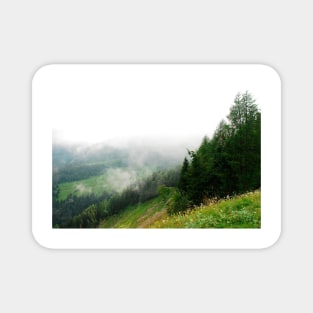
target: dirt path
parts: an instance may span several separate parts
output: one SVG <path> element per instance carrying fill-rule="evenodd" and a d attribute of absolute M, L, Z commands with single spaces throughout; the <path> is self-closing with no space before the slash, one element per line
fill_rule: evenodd
<path fill-rule="evenodd" d="M 137 228 L 148 228 L 150 225 L 163 216 L 165 217 L 166 215 L 166 208 L 163 208 L 161 211 L 157 212 L 151 216 L 146 219 L 144 219 L 148 214 L 145 215 L 140 218 L 141 221 L 142 219 L 142 222 L 140 222 Z M 151 212 L 152 209 L 150 209 L 146 212 L 148 213 Z"/>

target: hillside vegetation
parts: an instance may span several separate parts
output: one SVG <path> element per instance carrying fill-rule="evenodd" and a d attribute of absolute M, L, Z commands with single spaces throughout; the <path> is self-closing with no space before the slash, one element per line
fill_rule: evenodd
<path fill-rule="evenodd" d="M 212 201 L 208 204 L 199 206 L 185 212 L 163 218 L 156 221 L 149 227 L 154 228 L 261 228 L 261 194 L 260 190 L 249 192 L 239 196 L 229 199 L 225 199 L 217 201 Z"/>
<path fill-rule="evenodd" d="M 164 202 L 160 196 L 155 198 L 144 203 L 141 203 L 136 205 L 130 206 L 120 213 L 116 215 L 111 216 L 104 220 L 100 223 L 99 228 L 149 228 L 155 221 L 159 221 L 163 219 L 167 216 L 165 207 Z"/>
<path fill-rule="evenodd" d="M 59 147 L 53 155 L 52 226 L 58 228 L 94 228 L 98 227 L 111 228 L 135 228 L 139 227 L 178 228 L 259 228 L 261 224 L 260 200 L 261 178 L 261 113 L 255 100 L 248 91 L 236 95 L 226 120 L 221 121 L 211 138 L 205 136 L 197 150 L 186 149 L 188 153 L 181 164 L 169 151 L 165 152 L 155 144 L 153 149 L 129 145 L 127 149 L 118 150 L 99 145 L 97 149 L 65 150 Z"/>
<path fill-rule="evenodd" d="M 199 206 L 185 212 L 169 216 L 167 213 L 167 206 L 172 200 L 175 190 L 171 188 L 165 199 L 164 195 L 160 196 L 141 204 L 130 206 L 124 211 L 116 215 L 109 217 L 101 222 L 99 228 L 261 228 L 261 194 L 260 190 L 246 193 L 242 195 L 227 199 L 211 201 L 205 205 Z"/>

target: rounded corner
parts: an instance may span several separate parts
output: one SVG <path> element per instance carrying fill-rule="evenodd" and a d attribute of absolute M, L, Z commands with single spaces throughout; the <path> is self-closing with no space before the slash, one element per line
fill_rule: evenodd
<path fill-rule="evenodd" d="M 280 73 L 279 72 L 274 66 L 267 64 L 260 63 L 259 65 L 266 69 L 266 71 L 269 71 L 271 75 L 274 75 L 278 80 L 280 85 L 282 85 L 282 78 Z"/>
<path fill-rule="evenodd" d="M 44 64 L 37 68 L 33 74 L 31 80 L 33 86 L 34 84 L 34 83 L 38 78 L 38 76 L 42 76 L 43 72 L 45 72 L 52 67 L 56 65 L 57 64 Z"/>
<path fill-rule="evenodd" d="M 280 240 L 281 238 L 282 232 L 281 227 L 275 236 L 273 236 L 269 242 L 270 243 L 268 243 L 262 247 L 261 246 L 261 250 L 269 249 L 276 245 Z"/>
<path fill-rule="evenodd" d="M 41 241 L 35 233 L 33 229 L 32 228 L 31 235 L 32 233 L 32 237 L 35 243 L 41 248 L 49 250 L 54 249 L 52 248 L 47 245 L 46 245 L 42 242 Z"/>

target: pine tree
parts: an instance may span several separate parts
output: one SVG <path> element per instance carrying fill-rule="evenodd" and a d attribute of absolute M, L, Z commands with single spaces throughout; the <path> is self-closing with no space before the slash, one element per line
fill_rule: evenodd
<path fill-rule="evenodd" d="M 235 178 L 237 181 L 236 187 L 234 188 L 236 192 L 240 193 L 257 187 L 260 183 L 260 125 L 260 114 L 255 100 L 248 91 L 246 93 L 237 95 L 234 102 L 234 106 L 232 107 L 228 116 L 230 128 L 232 133 L 232 135 L 229 141 L 229 150 L 231 157 L 229 161 L 231 165 L 231 171 L 235 173 Z"/>
<path fill-rule="evenodd" d="M 187 192 L 187 196 L 193 203 L 197 205 L 201 203 L 205 194 L 205 174 L 203 164 L 200 157 L 199 153 L 193 151 L 191 152 L 190 153 L 191 161 L 189 179 L 189 184 Z"/>
<path fill-rule="evenodd" d="M 188 191 L 189 175 L 189 162 L 185 156 L 184 161 L 181 170 L 179 179 L 178 183 L 178 187 L 181 191 L 181 192 L 185 193 Z"/>
<path fill-rule="evenodd" d="M 261 181 L 261 114 L 254 99 L 248 91 L 242 94 L 238 93 L 234 100 L 234 105 L 230 108 L 230 112 L 226 119 L 229 121 L 222 120 L 218 126 L 211 140 L 205 136 L 198 150 L 194 151 L 188 151 L 190 162 L 185 158 L 181 170 L 178 187 L 183 194 L 191 202 L 196 205 L 201 203 L 205 197 L 223 197 L 230 195 L 241 193 L 260 187 Z"/>

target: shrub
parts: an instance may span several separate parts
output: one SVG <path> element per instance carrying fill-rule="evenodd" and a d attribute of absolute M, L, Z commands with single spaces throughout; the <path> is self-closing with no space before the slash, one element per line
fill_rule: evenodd
<path fill-rule="evenodd" d="M 177 190 L 173 193 L 173 194 L 171 198 L 168 200 L 167 205 L 167 212 L 169 215 L 173 215 L 179 213 L 179 212 L 183 212 L 189 209 L 191 204 L 186 195 Z"/>

